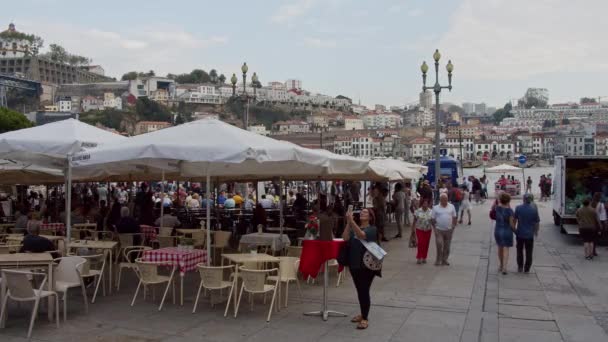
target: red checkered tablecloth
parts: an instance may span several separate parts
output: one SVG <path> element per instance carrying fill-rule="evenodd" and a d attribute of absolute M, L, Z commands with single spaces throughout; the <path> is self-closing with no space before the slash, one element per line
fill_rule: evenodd
<path fill-rule="evenodd" d="M 162 265 L 173 265 L 177 263 L 180 273 L 183 276 L 187 272 L 196 270 L 196 265 L 200 263 L 207 263 L 207 254 L 206 250 L 195 249 L 186 251 L 184 250 L 180 250 L 176 247 L 165 248 L 145 251 L 142 257 L 143 261 L 152 262 L 157 262 Z"/>
<path fill-rule="evenodd" d="M 61 223 L 44 223 L 42 224 L 41 225 L 41 229 L 51 229 L 55 231 L 57 235 L 58 234 L 61 235 L 65 235 L 65 224 Z"/>
<path fill-rule="evenodd" d="M 157 239 L 158 229 L 157 227 L 146 225 L 140 225 L 141 232 L 143 235 L 145 240 L 148 241 L 154 241 Z"/>

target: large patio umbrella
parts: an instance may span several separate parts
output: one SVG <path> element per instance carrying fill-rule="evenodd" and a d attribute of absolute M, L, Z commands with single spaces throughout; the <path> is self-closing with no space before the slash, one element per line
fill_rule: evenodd
<path fill-rule="evenodd" d="M 65 179 L 62 170 L 51 168 L 47 168 L 29 164 L 23 164 L 8 160 L 0 160 L 0 184 L 10 185 L 13 184 L 20 184 L 27 185 L 40 184 L 63 183 Z"/>
<path fill-rule="evenodd" d="M 70 239 L 71 229 L 71 168 L 70 157 L 75 153 L 113 142 L 124 142 L 127 138 L 87 124 L 74 119 L 69 119 L 0 134 L 0 158 L 16 162 L 36 168 L 50 168 L 63 173 L 66 183 L 66 216 L 67 238 Z"/>
<path fill-rule="evenodd" d="M 519 172 L 523 169 L 510 165 L 506 164 L 501 164 L 496 166 L 485 169 L 485 172 L 492 173 L 508 173 Z"/>
<path fill-rule="evenodd" d="M 340 160 L 327 153 L 310 150 L 291 143 L 279 141 L 244 130 L 218 120 L 204 119 L 133 137 L 123 143 L 107 145 L 87 152 L 77 154 L 73 157 L 74 169 L 79 176 L 88 177 L 114 177 L 127 174 L 132 177 L 156 175 L 164 177 L 166 173 L 177 174 L 181 177 L 206 177 L 207 195 L 209 199 L 211 179 L 233 179 L 266 180 L 276 178 L 288 178 L 327 177 L 331 174 L 364 173 L 368 170 L 368 162 L 364 160 Z M 207 227 L 210 227 L 210 206 L 207 206 Z M 206 240 L 210 242 L 210 231 Z M 206 247 L 210 254 L 210 243 Z"/>
<path fill-rule="evenodd" d="M 389 159 L 375 159 L 370 161 L 370 168 L 376 173 L 387 178 L 387 179 L 391 181 L 395 181 L 409 179 L 411 180 L 420 178 L 422 174 L 418 171 L 408 167 L 408 163 L 399 160 L 387 158 Z"/>

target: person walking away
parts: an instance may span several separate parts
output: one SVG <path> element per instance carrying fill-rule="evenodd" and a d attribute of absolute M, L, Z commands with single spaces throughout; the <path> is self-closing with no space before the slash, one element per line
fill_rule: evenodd
<path fill-rule="evenodd" d="M 516 248 L 517 256 L 518 272 L 522 272 L 529 273 L 532 264 L 533 254 L 534 238 L 538 236 L 539 224 L 540 220 L 537 208 L 533 203 L 533 197 L 531 193 L 525 193 L 523 200 L 523 204 L 516 206 L 514 214 L 514 224 L 516 227 L 515 233 L 516 237 Z M 524 258 L 524 249 L 525 251 L 525 261 Z"/>
<path fill-rule="evenodd" d="M 607 218 L 606 209 L 604 204 L 601 200 L 602 194 L 601 192 L 595 192 L 591 203 L 591 207 L 596 210 L 598 222 L 598 229 L 595 238 L 593 248 L 593 256 L 599 256 L 596 252 L 596 246 L 605 228 Z"/>
<path fill-rule="evenodd" d="M 476 178 L 473 178 L 472 187 L 472 193 L 469 193 L 469 198 L 473 196 L 470 195 L 474 195 L 475 200 L 477 205 L 481 202 L 482 188 L 482 184 L 480 180 Z M 470 204 L 470 199 L 469 202 Z"/>
<path fill-rule="evenodd" d="M 417 239 L 417 255 L 416 253 L 417 264 L 425 264 L 427 258 L 431 235 L 433 226 L 432 221 L 432 212 L 429 206 L 430 202 L 427 200 L 422 200 L 420 204 L 420 208 L 416 209 L 413 216 L 413 222 L 412 227 L 415 232 Z"/>
<path fill-rule="evenodd" d="M 576 215 L 579 227 L 579 234 L 583 240 L 584 244 L 584 249 L 585 259 L 589 260 L 593 260 L 593 249 L 595 238 L 599 225 L 596 210 L 591 207 L 589 199 L 585 199 L 583 202 L 583 206 L 577 210 Z"/>
<path fill-rule="evenodd" d="M 482 203 L 485 202 L 485 199 L 488 199 L 488 193 L 487 189 L 488 181 L 487 177 L 485 175 L 481 177 L 480 181 L 482 188 L 482 199 L 483 197 Z"/>
<path fill-rule="evenodd" d="M 425 199 L 429 201 L 429 203 L 433 203 L 433 193 L 429 183 L 426 179 L 422 184 L 418 191 L 421 200 Z"/>
<path fill-rule="evenodd" d="M 368 317 L 371 305 L 370 290 L 373 280 L 375 276 L 381 276 L 380 271 L 373 271 L 367 268 L 363 263 L 363 259 L 366 249 L 359 240 L 365 240 L 369 242 L 373 242 L 377 241 L 377 229 L 374 225 L 374 210 L 365 207 L 360 214 L 360 224 L 356 223 L 353 217 L 353 213 L 349 211 L 346 215 L 347 224 L 343 232 L 342 237 L 349 245 L 349 270 L 356 288 L 360 307 L 360 314 L 354 317 L 350 322 L 357 323 L 357 329 L 366 329 L 369 324 Z"/>
<path fill-rule="evenodd" d="M 544 174 L 542 175 L 541 176 L 539 181 L 540 195 L 540 200 L 541 202 L 545 200 L 545 181 L 546 179 Z"/>
<path fill-rule="evenodd" d="M 410 224 L 410 214 L 409 216 L 410 211 L 409 209 L 411 205 L 411 200 L 412 196 L 411 185 L 407 183 L 406 184 L 404 190 L 405 197 L 405 201 L 404 206 L 405 206 L 404 215 L 404 224 L 407 226 L 411 225 Z"/>
<path fill-rule="evenodd" d="M 439 198 L 439 204 L 435 205 L 432 210 L 432 220 L 434 228 L 436 244 L 437 254 L 435 265 L 437 266 L 444 265 L 449 265 L 448 258 L 449 258 L 450 248 L 453 232 L 457 223 L 457 214 L 453 205 L 449 203 L 447 194 L 442 194 Z"/>
<path fill-rule="evenodd" d="M 531 187 L 533 182 L 531 178 L 531 176 L 530 176 L 527 178 L 526 185 L 525 193 L 530 193 L 532 192 Z"/>
<path fill-rule="evenodd" d="M 461 191 L 462 193 L 462 200 L 459 213 L 460 217 L 459 223 L 462 224 L 463 222 L 464 217 L 464 213 L 466 212 L 468 216 L 468 224 L 470 227 L 471 223 L 471 215 L 470 206 L 471 208 L 470 194 L 465 186 L 463 186 Z M 477 197 L 478 196 L 476 192 L 476 199 Z"/>
<path fill-rule="evenodd" d="M 454 206 L 457 213 L 459 212 L 460 206 L 463 199 L 463 195 L 461 190 L 457 187 L 453 187 L 452 183 L 448 181 L 447 187 L 448 201 Z"/>
<path fill-rule="evenodd" d="M 395 238 L 402 238 L 403 222 L 406 210 L 405 209 L 406 196 L 403 190 L 403 186 L 400 182 L 395 185 L 394 192 L 392 198 L 398 232 Z"/>
<path fill-rule="evenodd" d="M 494 233 L 495 240 L 498 248 L 499 270 L 503 275 L 507 275 L 507 267 L 509 256 L 509 248 L 513 246 L 514 222 L 514 213 L 510 206 L 510 195 L 504 192 L 499 195 L 499 205 L 495 207 L 496 217 L 496 221 Z"/>
<path fill-rule="evenodd" d="M 377 228 L 378 235 L 379 241 L 385 242 L 388 241 L 385 236 L 384 232 L 384 228 L 386 215 L 386 197 L 384 192 L 380 184 L 376 184 L 372 190 L 373 196 L 373 207 L 375 215 L 375 224 Z"/>

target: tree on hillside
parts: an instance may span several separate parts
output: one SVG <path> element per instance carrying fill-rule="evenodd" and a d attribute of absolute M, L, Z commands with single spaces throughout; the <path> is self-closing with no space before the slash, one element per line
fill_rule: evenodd
<path fill-rule="evenodd" d="M 32 127 L 33 125 L 23 114 L 6 108 L 0 107 L 0 133 L 3 133 L 15 130 Z"/>
<path fill-rule="evenodd" d="M 43 56 L 60 63 L 68 64 L 74 66 L 86 66 L 91 64 L 92 60 L 86 57 L 74 54 L 69 53 L 66 49 L 61 46 L 57 44 L 49 44 L 49 51 L 43 55 Z"/>
<path fill-rule="evenodd" d="M 580 99 L 580 104 L 593 104 L 597 103 L 597 100 L 594 98 L 584 97 Z"/>
<path fill-rule="evenodd" d="M 225 84 L 226 78 L 227 77 L 223 74 L 221 74 L 218 78 L 220 84 Z"/>
<path fill-rule="evenodd" d="M 195 83 L 193 84 L 210 83 L 211 79 L 208 73 L 201 69 L 194 69 L 188 74 L 181 74 L 176 76 L 175 79 L 176 82 L 184 84 L 185 83 Z"/>
<path fill-rule="evenodd" d="M 218 80 L 218 74 L 216 70 L 215 69 L 211 69 L 209 72 L 209 76 L 211 80 Z"/>
<path fill-rule="evenodd" d="M 495 124 L 498 125 L 502 122 L 503 119 L 509 117 L 513 117 L 513 113 L 512 115 L 510 111 L 511 111 L 512 107 L 511 103 L 509 102 L 502 108 L 497 110 L 492 116 Z"/>
<path fill-rule="evenodd" d="M 172 122 L 172 115 L 169 109 L 161 104 L 145 97 L 137 99 L 135 110 L 140 120 L 151 121 L 157 121 Z"/>
<path fill-rule="evenodd" d="M 464 114 L 464 109 L 462 107 L 455 105 L 450 105 L 452 106 L 448 107 L 448 112 L 451 113 L 457 113 Z"/>

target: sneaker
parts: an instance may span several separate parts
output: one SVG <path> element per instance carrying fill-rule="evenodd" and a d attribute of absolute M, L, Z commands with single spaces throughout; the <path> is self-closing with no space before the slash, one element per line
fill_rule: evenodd
<path fill-rule="evenodd" d="M 425 264 L 427 263 L 426 259 L 422 259 L 422 263 Z"/>
<path fill-rule="evenodd" d="M 450 263 L 446 261 L 445 261 L 441 264 L 445 266 L 450 266 Z"/>
<path fill-rule="evenodd" d="M 522 273 L 523 272 L 523 268 L 521 267 L 518 268 L 518 273 Z"/>
<path fill-rule="evenodd" d="M 416 263 L 418 264 L 422 264 L 422 260 L 418 259 Z"/>

